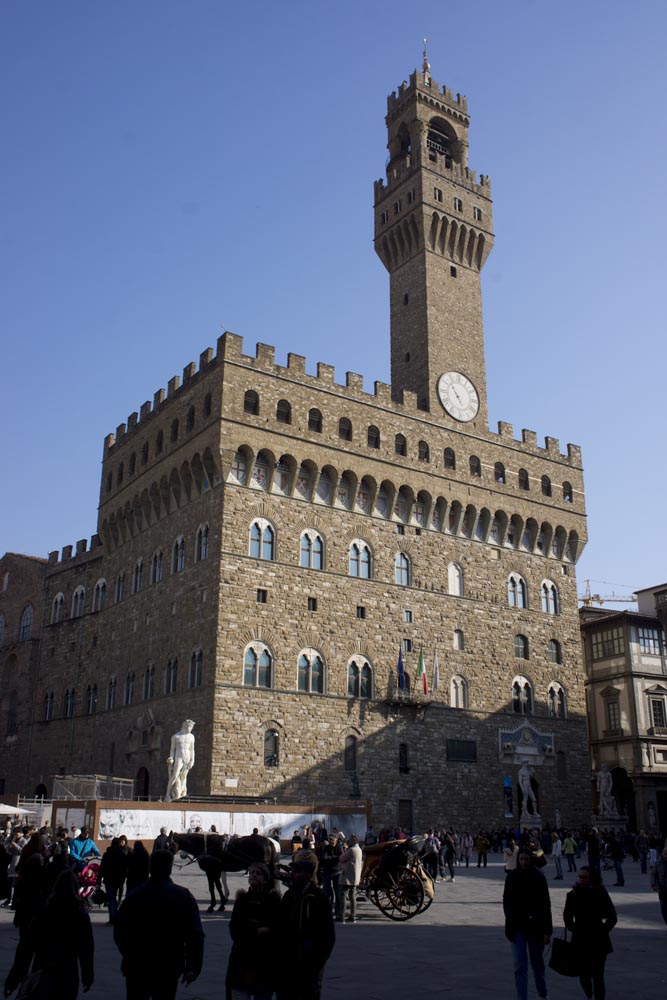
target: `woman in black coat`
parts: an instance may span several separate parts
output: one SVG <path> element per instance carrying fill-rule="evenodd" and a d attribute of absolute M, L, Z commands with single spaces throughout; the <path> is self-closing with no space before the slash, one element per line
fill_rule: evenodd
<path fill-rule="evenodd" d="M 572 940 L 579 964 L 581 985 L 586 997 L 605 1000 L 604 968 L 607 955 L 613 951 L 608 932 L 618 923 L 616 911 L 607 891 L 601 884 L 596 872 L 586 867 L 579 868 L 577 884 L 567 895 L 563 917 L 566 928 L 572 932 Z"/>
<path fill-rule="evenodd" d="M 41 977 L 36 995 L 42 1000 L 76 1000 L 79 988 L 79 967 L 85 993 L 89 990 L 93 982 L 93 935 L 89 916 L 78 894 L 79 882 L 72 870 L 65 870 L 59 875 L 52 892 L 44 906 L 20 938 L 13 964 L 4 985 L 4 996 L 9 996 L 28 975 L 32 964 L 32 971 L 41 970 Z"/>
<path fill-rule="evenodd" d="M 278 927 L 280 918 L 280 895 L 271 888 L 271 879 L 268 867 L 260 862 L 251 865 L 248 873 L 249 887 L 248 891 L 241 890 L 237 895 L 230 922 L 230 932 L 233 942 L 226 977 L 227 995 L 235 999 L 253 997 L 257 1000 L 269 1000 L 273 995 L 276 985 Z"/>

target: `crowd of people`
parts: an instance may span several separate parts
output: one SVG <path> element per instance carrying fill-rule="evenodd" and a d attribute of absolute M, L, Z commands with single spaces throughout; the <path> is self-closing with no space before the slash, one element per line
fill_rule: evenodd
<path fill-rule="evenodd" d="M 179 980 L 188 985 L 198 977 L 203 963 L 204 939 L 198 904 L 189 891 L 171 880 L 175 844 L 163 827 L 150 855 L 139 840 L 131 849 L 124 835 L 114 838 L 102 856 L 86 828 L 37 829 L 23 826 L 0 838 L 0 900 L 12 908 L 19 937 L 15 958 L 4 984 L 5 997 L 35 977 L 34 997 L 75 1000 L 81 985 L 86 993 L 94 982 L 93 937 L 88 909 L 78 880 L 91 858 L 99 859 L 99 881 L 103 884 L 129 1000 L 173 1000 Z M 475 833 L 434 826 L 416 838 L 423 866 L 434 880 L 455 880 L 456 867 L 486 867 L 489 854 L 501 854 L 506 872 L 503 900 L 506 935 L 512 945 L 516 1000 L 526 1000 L 530 968 L 539 997 L 547 997 L 544 950 L 553 933 L 547 866 L 551 857 L 555 879 L 562 879 L 564 859 L 578 880 L 566 898 L 562 921 L 571 934 L 581 986 L 586 997 L 605 1000 L 605 959 L 612 950 L 610 935 L 618 916 L 601 877 L 602 868 L 614 869 L 617 887 L 624 885 L 623 862 L 627 854 L 649 875 L 667 925 L 667 849 L 657 837 L 595 829 L 479 830 Z M 368 829 L 363 837 L 318 825 L 293 832 L 288 889 L 280 895 L 267 864 L 253 863 L 248 870 L 248 887 L 237 893 L 229 926 L 232 944 L 226 978 L 227 1000 L 320 1000 L 323 970 L 335 944 L 335 921 L 356 923 L 364 847 L 412 838 L 414 833 L 400 828 Z"/>

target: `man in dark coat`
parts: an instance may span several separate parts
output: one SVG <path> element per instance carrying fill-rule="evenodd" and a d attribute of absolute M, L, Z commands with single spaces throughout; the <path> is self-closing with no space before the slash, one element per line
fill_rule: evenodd
<path fill-rule="evenodd" d="M 330 901 L 313 881 L 315 867 L 311 861 L 294 861 L 291 871 L 291 886 L 281 899 L 280 913 L 282 944 L 281 953 L 284 957 L 284 963 L 279 976 L 278 1000 L 320 1000 L 324 966 L 330 955 L 335 942 L 335 933 Z"/>
<path fill-rule="evenodd" d="M 122 956 L 121 970 L 126 978 L 127 1000 L 174 1000 L 180 976 L 186 985 L 194 981 L 201 972 L 204 936 L 196 902 L 189 890 L 174 884 L 170 878 L 173 858 L 169 851 L 154 851 L 150 860 L 150 876 L 147 882 L 129 894 L 119 909 L 114 928 L 114 938 Z"/>
<path fill-rule="evenodd" d="M 128 864 L 127 852 L 122 847 L 120 838 L 115 837 L 105 852 L 100 863 L 99 878 L 105 884 L 109 917 L 109 923 L 114 923 L 117 915 L 119 898 L 122 892 L 122 888 L 127 876 Z"/>
<path fill-rule="evenodd" d="M 530 851 L 523 848 L 519 851 L 516 870 L 507 873 L 503 898 L 506 937 L 512 944 L 516 996 L 518 1000 L 527 1000 L 528 984 L 528 960 L 531 965 L 539 998 L 547 998 L 547 989 L 545 977 L 544 948 L 549 942 L 553 929 L 548 885 L 543 875 L 534 867 Z"/>

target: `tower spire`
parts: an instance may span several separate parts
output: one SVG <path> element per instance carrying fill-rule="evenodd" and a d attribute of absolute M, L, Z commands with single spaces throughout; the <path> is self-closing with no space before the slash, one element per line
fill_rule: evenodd
<path fill-rule="evenodd" d="M 423 41 L 424 45 L 423 56 L 423 63 L 422 70 L 424 74 L 430 74 L 431 67 L 427 55 L 427 48 L 428 38 L 424 37 Z"/>

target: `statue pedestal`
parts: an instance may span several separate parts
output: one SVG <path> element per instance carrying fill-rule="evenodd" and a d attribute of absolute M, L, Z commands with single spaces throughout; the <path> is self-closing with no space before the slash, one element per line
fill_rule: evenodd
<path fill-rule="evenodd" d="M 592 817 L 590 825 L 596 827 L 598 831 L 603 830 L 625 833 L 627 829 L 628 822 L 627 817 L 616 814 L 610 815 L 605 815 L 597 814 Z"/>
<path fill-rule="evenodd" d="M 541 831 L 543 825 L 541 815 L 538 813 L 529 813 L 523 810 L 520 817 L 519 824 L 521 831 L 536 829 Z"/>

